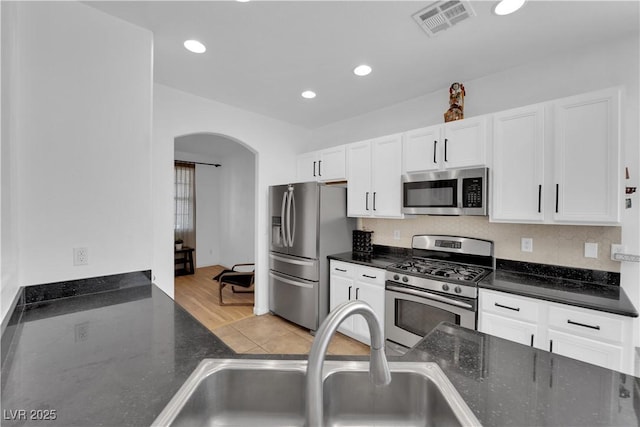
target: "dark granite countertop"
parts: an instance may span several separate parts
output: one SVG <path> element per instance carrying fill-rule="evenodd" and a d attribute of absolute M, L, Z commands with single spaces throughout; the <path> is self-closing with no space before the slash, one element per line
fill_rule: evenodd
<path fill-rule="evenodd" d="M 372 254 L 365 255 L 354 252 L 346 252 L 327 256 L 330 259 L 352 263 L 373 267 L 385 269 L 389 266 L 400 262 L 409 257 L 411 253 L 411 249 L 407 248 L 391 247 L 379 245 L 374 245 L 374 250 Z"/>
<path fill-rule="evenodd" d="M 68 426 L 149 426 L 203 358 L 222 358 L 235 357 L 235 353 L 213 334 L 192 317 L 156 286 L 143 279 L 138 285 L 111 291 L 71 297 L 26 305 L 2 369 L 2 390 L 3 426 L 47 425 Z M 30 419 L 29 410 L 55 410 L 56 419 L 52 421 Z M 20 410 L 26 410 L 26 418 L 11 420 L 11 413 L 18 419 Z"/>
<path fill-rule="evenodd" d="M 479 420 L 485 426 L 640 426 L 640 378 L 634 377 L 545 351 L 526 346 L 447 323 L 442 323 L 405 355 L 405 360 L 437 362 Z"/>
<path fill-rule="evenodd" d="M 51 425 L 64 426 L 149 426 L 202 359 L 243 357 L 298 358 L 302 356 L 240 356 L 235 353 L 159 289 L 145 278 L 108 291 L 84 295 L 75 291 L 69 297 L 42 301 L 24 305 L 21 319 L 13 326 L 14 336 L 2 365 L 2 390 L 3 426 Z M 487 426 L 516 425 L 615 425 L 638 426 L 640 409 L 640 379 L 448 324 L 442 324 L 400 360 L 433 361 L 438 363 L 482 423 Z M 56 420 L 10 420 L 17 410 L 56 410 Z M 328 357 L 344 359 L 363 359 L 354 357 Z"/>
<path fill-rule="evenodd" d="M 483 288 L 551 301 L 625 316 L 638 317 L 637 311 L 622 288 L 616 284 L 615 278 L 610 277 L 618 273 L 596 272 L 591 270 L 569 269 L 562 267 L 558 267 L 561 271 L 554 275 L 553 266 L 542 266 L 537 264 L 511 262 L 497 263 L 496 270 L 480 282 L 479 286 Z M 529 269 L 525 271 L 511 271 L 520 269 L 521 264 Z M 509 270 L 501 269 L 501 265 L 513 269 Z M 536 271 L 535 266 L 540 266 Z"/>

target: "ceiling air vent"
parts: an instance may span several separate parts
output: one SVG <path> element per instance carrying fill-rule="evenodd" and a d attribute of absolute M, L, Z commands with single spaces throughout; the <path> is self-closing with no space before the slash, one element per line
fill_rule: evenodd
<path fill-rule="evenodd" d="M 475 15 L 469 1 L 463 0 L 444 0 L 432 4 L 426 8 L 414 14 L 413 17 L 421 28 L 432 38 L 441 32 Z"/>

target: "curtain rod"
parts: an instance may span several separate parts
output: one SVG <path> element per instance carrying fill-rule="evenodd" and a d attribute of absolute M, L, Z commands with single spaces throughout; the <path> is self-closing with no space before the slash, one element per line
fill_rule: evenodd
<path fill-rule="evenodd" d="M 208 165 L 216 167 L 219 167 L 223 165 L 215 163 L 209 163 L 197 162 L 187 161 L 175 160 L 176 163 L 191 164 L 195 164 Z"/>

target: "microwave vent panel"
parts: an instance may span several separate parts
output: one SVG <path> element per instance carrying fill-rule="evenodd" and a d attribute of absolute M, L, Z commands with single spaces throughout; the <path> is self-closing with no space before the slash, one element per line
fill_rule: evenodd
<path fill-rule="evenodd" d="M 476 15 L 471 6 L 470 2 L 465 0 L 445 0 L 436 2 L 414 14 L 413 17 L 420 27 L 431 37 L 433 37 L 467 19 Z"/>

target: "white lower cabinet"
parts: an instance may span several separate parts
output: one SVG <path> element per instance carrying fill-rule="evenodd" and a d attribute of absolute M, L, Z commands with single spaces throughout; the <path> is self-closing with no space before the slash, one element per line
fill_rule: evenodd
<path fill-rule="evenodd" d="M 377 268 L 364 266 L 335 260 L 330 260 L 330 310 L 347 301 L 354 300 L 361 300 L 366 302 L 371 306 L 382 326 L 384 321 L 384 290 L 385 270 Z M 343 322 L 338 330 L 347 335 L 370 346 L 370 336 L 368 326 L 364 318 L 359 314 L 348 318 Z"/>
<path fill-rule="evenodd" d="M 538 328 L 537 324 L 506 318 L 490 313 L 485 313 L 482 315 L 483 321 L 482 332 L 512 341 L 525 345 L 536 346 L 535 338 L 538 334 Z"/>
<path fill-rule="evenodd" d="M 479 297 L 480 312 L 479 319 L 479 330 L 486 333 L 523 344 L 537 347 L 541 346 L 539 329 L 540 307 L 537 301 L 512 295 L 481 289 Z"/>
<path fill-rule="evenodd" d="M 632 319 L 614 314 L 489 290 L 479 289 L 479 330 L 482 332 L 607 368 L 627 373 L 633 373 L 632 354 Z"/>
<path fill-rule="evenodd" d="M 612 344 L 589 338 L 549 329 L 547 336 L 549 340 L 549 350 L 554 353 L 580 360 L 600 366 L 619 371 L 623 370 L 623 344 Z"/>

